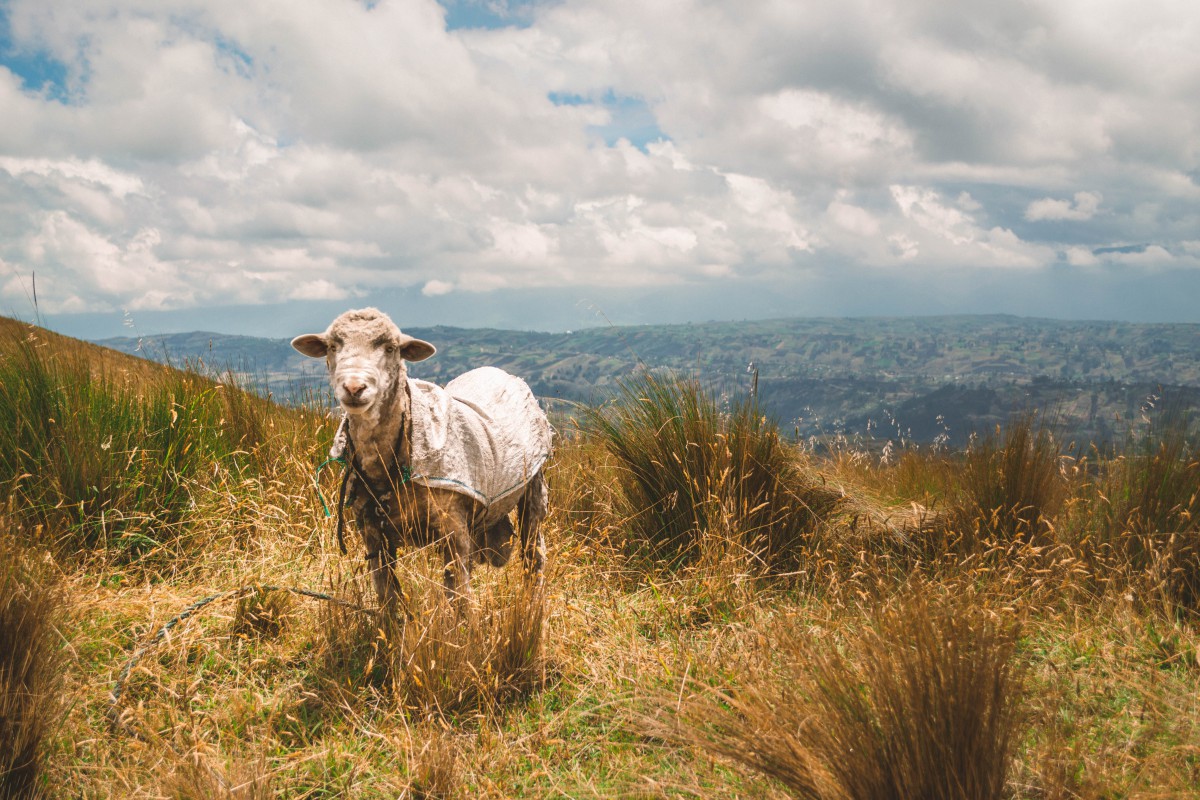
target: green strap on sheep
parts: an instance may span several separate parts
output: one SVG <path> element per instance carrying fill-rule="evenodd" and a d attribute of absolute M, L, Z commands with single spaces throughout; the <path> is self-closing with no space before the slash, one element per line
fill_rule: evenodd
<path fill-rule="evenodd" d="M 332 513 L 327 504 L 321 491 L 319 481 L 320 475 L 323 469 L 328 465 L 335 462 L 340 464 L 344 467 L 346 463 L 345 457 L 338 457 L 328 458 L 317 467 L 314 479 L 316 490 L 323 509 L 327 518 L 331 517 Z"/>
<path fill-rule="evenodd" d="M 324 498 L 319 483 L 320 474 L 325 467 L 331 463 L 338 463 L 344 467 L 348 464 L 344 457 L 339 456 L 327 459 L 318 466 L 314 477 L 314 481 L 319 500 L 327 519 L 333 515 Z M 408 483 L 412 477 L 410 468 L 402 465 L 401 470 L 402 483 Z"/>

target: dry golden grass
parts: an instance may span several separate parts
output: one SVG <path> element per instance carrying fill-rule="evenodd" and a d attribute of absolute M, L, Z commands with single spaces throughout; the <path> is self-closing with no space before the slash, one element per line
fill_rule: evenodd
<path fill-rule="evenodd" d="M 906 797 L 939 798 L 1002 798 L 1021 719 L 1018 711 L 1023 691 L 1013 660 L 1018 626 L 1011 620 L 987 611 L 971 596 L 940 597 L 921 584 L 871 611 L 853 636 L 816 637 L 790 623 L 769 632 L 769 646 L 755 648 L 724 669 L 739 676 L 735 689 L 710 684 L 711 675 L 681 680 L 677 696 L 665 691 L 658 699 L 658 712 L 644 719 L 645 729 L 669 740 L 695 744 L 706 751 L 744 764 L 786 785 L 797 797 L 845 800 Z"/>
<path fill-rule="evenodd" d="M 435 553 L 407 550 L 399 564 L 413 618 L 388 620 L 360 610 L 373 596 L 356 539 L 342 558 L 311 484 L 332 428 L 324 413 L 272 408 L 239 396 L 223 413 L 247 455 L 233 468 L 218 461 L 195 473 L 176 545 L 132 560 L 99 547 L 87 554 L 52 551 L 62 531 L 14 526 L 15 552 L 57 574 L 67 603 L 57 642 L 65 718 L 47 731 L 41 777 L 47 796 L 152 798 L 647 797 L 777 798 L 807 794 L 870 797 L 896 791 L 1024 798 L 1173 797 L 1200 794 L 1200 627 L 1186 603 L 1171 602 L 1162 573 L 1113 546 L 1098 547 L 1098 490 L 1111 500 L 1120 469 L 1106 462 L 1077 468 L 1061 461 L 1057 499 L 1008 533 L 976 513 L 981 495 L 966 498 L 961 463 L 951 454 L 902 453 L 887 466 L 861 453 L 826 460 L 788 450 L 796 497 L 817 489 L 830 501 L 802 526 L 804 555 L 788 570 L 770 569 L 746 526 L 752 507 L 734 502 L 706 506 L 688 559 L 673 567 L 649 562 L 627 545 L 636 509 L 628 505 L 627 473 L 603 442 L 560 418 L 558 450 L 550 470 L 549 565 L 542 591 L 524 581 L 519 564 L 475 575 L 476 603 L 461 617 L 444 607 Z M 175 626 L 137 662 L 123 688 L 120 728 L 109 726 L 109 694 L 130 657 L 191 603 L 214 594 L 222 596 Z M 349 604 L 278 593 L 229 594 L 233 589 L 266 585 L 317 590 Z M 1012 475 L 1039 475 L 1015 456 L 1037 452 L 1028 441 L 1008 454 Z M 1183 499 L 1196 472 L 1180 469 Z M 740 702 L 752 714 L 721 716 Z M 648 715 L 670 727 L 639 728 Z M 858 754 L 835 764 L 838 746 Z M 321 476 L 327 498 L 338 476 Z"/>
<path fill-rule="evenodd" d="M 50 756 L 49 741 L 63 714 L 60 692 L 63 681 L 64 656 L 59 629 L 63 622 L 66 599 L 55 575 L 29 553 L 19 548 L 6 530 L 0 533 L 0 798 L 35 798 L 43 796 L 46 764 Z"/>

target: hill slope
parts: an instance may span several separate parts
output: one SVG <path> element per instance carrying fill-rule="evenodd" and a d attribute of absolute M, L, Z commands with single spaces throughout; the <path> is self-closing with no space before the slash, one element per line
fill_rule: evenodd
<path fill-rule="evenodd" d="M 519 557 L 503 569 L 479 565 L 467 607 L 445 603 L 439 548 L 402 546 L 395 562 L 408 614 L 377 615 L 362 543 L 350 527 L 345 554 L 312 486 L 337 497 L 337 466 L 320 474 L 334 421 L 325 413 L 279 407 L 205 380 L 25 327 L 0 345 L 0 431 L 26 430 L 20 445 L 1 447 L 0 626 L 0 659 L 37 660 L 45 702 L 31 708 L 28 685 L 0 667 L 0 796 L 93 797 L 699 797 L 774 800 L 828 785 L 826 796 L 936 796 L 931 780 L 949 795 L 996 798 L 1198 796 L 1200 674 L 1200 466 L 1195 447 L 1171 433 L 1082 470 L 1068 468 L 1055 444 L 1021 424 L 961 455 L 922 450 L 888 462 L 844 451 L 828 459 L 779 442 L 777 431 L 746 407 L 728 410 L 684 381 L 633 388 L 606 410 L 609 428 L 560 437 L 551 465 L 545 582 L 525 580 Z M 8 742 L 30 740 L 40 754 L 25 785 L 12 792 Z M 17 627 L 40 595 L 40 633 Z M 35 470 L 4 459 L 47 453 Z M 73 463 L 98 468 L 63 481 Z M 96 367 L 130 362 L 126 375 Z"/>

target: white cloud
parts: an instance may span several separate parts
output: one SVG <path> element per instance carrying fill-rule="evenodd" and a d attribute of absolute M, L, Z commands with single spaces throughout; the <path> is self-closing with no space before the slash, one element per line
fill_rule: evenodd
<path fill-rule="evenodd" d="M 896 257 L 903 261 L 912 261 L 920 255 L 920 248 L 919 243 L 902 233 L 896 233 L 889 236 L 887 241 Z"/>
<path fill-rule="evenodd" d="M 455 286 L 451 283 L 434 279 L 426 282 L 422 290 L 423 294 L 431 297 L 444 295 L 453 291 Z"/>
<path fill-rule="evenodd" d="M 919 256 L 930 264 L 966 266 L 970 268 L 999 267 L 1033 268 L 1045 266 L 1055 260 L 1056 254 L 1050 247 L 1022 241 L 1012 230 L 998 226 L 984 228 L 968 210 L 951 206 L 937 191 L 926 187 L 893 185 L 891 192 L 904 220 L 911 224 L 890 240 L 902 259 L 911 260 Z M 975 204 L 966 201 L 968 209 Z"/>
<path fill-rule="evenodd" d="M 507 287 L 570 285 L 643 286 L 837 269 L 840 263 L 923 270 L 1117 263 L 1147 269 L 1185 251 L 1200 200 L 1199 9 L 1183 4 L 1035 0 L 1019 6 L 854 1 L 835 5 L 568 0 L 531 6 L 527 27 L 447 32 L 443 10 L 432 0 L 382 0 L 378 3 L 199 0 L 100 0 L 71 4 L 13 0 L 5 8 L 16 45 L 58 59 L 66 76 L 61 93 L 32 91 L 7 69 L 0 76 L 0 261 L 8 266 L 0 297 L 11 305 L 25 302 L 11 276 L 37 271 L 45 303 L 63 311 L 336 298 L 385 287 L 419 287 L 426 296 Z M 1093 255 L 1111 240 L 1157 243 L 1138 254 Z M 633 105 L 652 131 L 622 130 L 621 102 Z M 1069 243 L 1056 240 L 1061 227 L 1028 222 L 1074 222 Z"/>
<path fill-rule="evenodd" d="M 851 104 L 828 93 L 809 90 L 787 89 L 761 98 L 758 103 L 761 119 L 776 125 L 765 128 L 761 136 L 774 140 L 778 150 L 789 165 L 808 173 L 854 175 L 883 167 L 886 162 L 906 161 L 911 158 L 912 138 L 910 131 L 900 122 L 865 104 Z"/>
<path fill-rule="evenodd" d="M 827 209 L 827 213 L 833 224 L 855 235 L 868 238 L 876 237 L 880 229 L 880 224 L 876 216 L 866 209 L 846 201 L 847 193 L 841 193 L 837 199 L 830 203 Z"/>
<path fill-rule="evenodd" d="M 16 179 L 30 174 L 47 178 L 64 179 L 92 185 L 106 190 L 117 198 L 124 198 L 129 194 L 143 192 L 143 180 L 137 176 L 115 169 L 94 158 L 86 161 L 76 158 L 57 159 L 41 158 L 20 158 L 0 156 L 0 167 Z"/>
<path fill-rule="evenodd" d="M 760 233 L 759 241 L 769 237 L 764 244 L 802 251 L 812 250 L 808 236 L 796 218 L 797 203 L 789 191 L 774 188 L 766 179 L 729 173 L 725 177 L 731 187 L 733 199 L 747 216 L 745 224 L 749 227 L 757 228 Z"/>
<path fill-rule="evenodd" d="M 964 191 L 960 193 L 955 202 L 959 207 L 969 212 L 975 212 L 983 210 L 983 206 L 972 197 L 969 193 Z"/>
<path fill-rule="evenodd" d="M 1030 221 L 1063 220 L 1083 221 L 1091 219 L 1098 211 L 1102 197 L 1100 193 L 1094 192 L 1077 192 L 1074 196 L 1074 202 L 1050 198 L 1041 199 L 1030 203 L 1025 212 L 1025 218 Z"/>
<path fill-rule="evenodd" d="M 343 287 L 325 279 L 319 279 L 306 282 L 298 286 L 288 294 L 289 298 L 299 300 L 337 300 L 344 299 L 350 296 L 348 291 Z"/>
<path fill-rule="evenodd" d="M 976 237 L 977 230 L 973 219 L 967 213 L 947 205 L 935 190 L 920 187 L 893 185 L 890 189 L 893 197 L 904 216 L 914 222 L 920 227 L 954 244 L 962 245 L 971 243 Z"/>
<path fill-rule="evenodd" d="M 1158 245 L 1150 245 L 1143 248 L 1129 252 L 1107 252 L 1103 254 L 1104 260 L 1114 263 L 1130 266 L 1143 266 L 1154 267 L 1169 266 L 1176 261 L 1174 256 L 1164 248 Z"/>
<path fill-rule="evenodd" d="M 1070 247 L 1066 249 L 1065 254 L 1068 263 L 1074 266 L 1092 266 L 1099 263 L 1097 256 L 1093 253 L 1091 249 L 1083 247 Z"/>
<path fill-rule="evenodd" d="M 550 239 L 538 226 L 531 224 L 515 224 L 506 220 L 496 220 L 489 226 L 494 242 L 494 250 L 502 260 L 527 264 L 541 264 L 545 262 L 552 247 Z"/>
<path fill-rule="evenodd" d="M 161 233 L 153 228 L 138 229 L 122 240 L 114 240 L 94 230 L 62 211 L 53 211 L 44 215 L 37 230 L 22 241 L 24 260 L 31 272 L 37 272 L 45 309 L 52 312 L 89 307 L 111 309 L 126 299 L 132 308 L 190 305 L 194 298 L 190 282 L 182 280 L 174 267 L 159 261 L 153 250 L 161 241 Z"/>

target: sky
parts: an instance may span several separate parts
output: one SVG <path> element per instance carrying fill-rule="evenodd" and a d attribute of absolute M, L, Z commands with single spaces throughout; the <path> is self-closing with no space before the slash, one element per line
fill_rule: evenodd
<path fill-rule="evenodd" d="M 818 0 L 377 0 L 0 0 L 0 311 L 86 338 L 197 329 L 280 337 L 320 328 L 344 309 L 375 304 L 404 326 L 437 324 L 555 330 L 586 326 L 796 316 L 897 316 L 961 313 L 1200 323 L 1200 5 L 1193 0 Z"/>

